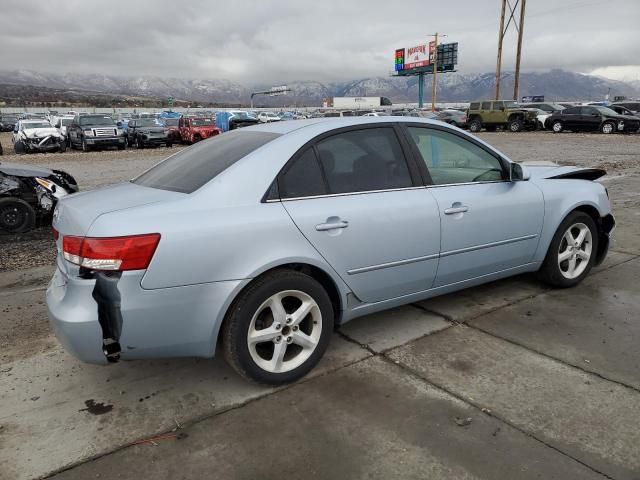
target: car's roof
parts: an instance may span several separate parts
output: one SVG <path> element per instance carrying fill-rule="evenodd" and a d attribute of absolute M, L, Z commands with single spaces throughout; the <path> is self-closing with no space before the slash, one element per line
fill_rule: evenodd
<path fill-rule="evenodd" d="M 327 128 L 323 129 L 327 131 L 339 128 L 353 126 L 380 123 L 398 123 L 402 122 L 409 123 L 420 123 L 442 125 L 446 125 L 444 123 L 421 117 L 383 116 L 385 117 L 370 116 L 366 117 L 323 117 L 297 120 L 289 122 L 277 122 L 246 127 L 242 130 L 269 132 L 284 135 L 290 132 L 321 124 Z"/>

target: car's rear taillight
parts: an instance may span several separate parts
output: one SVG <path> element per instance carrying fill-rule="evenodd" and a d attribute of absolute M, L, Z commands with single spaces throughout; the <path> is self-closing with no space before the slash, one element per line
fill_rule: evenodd
<path fill-rule="evenodd" d="M 118 237 L 89 237 L 63 236 L 63 257 L 70 262 L 91 270 L 102 270 L 121 271 L 147 269 L 160 240 L 160 233 Z"/>
<path fill-rule="evenodd" d="M 52 228 L 52 233 L 54 241 L 57 242 L 57 241 L 59 237 L 59 232 L 54 228 Z"/>

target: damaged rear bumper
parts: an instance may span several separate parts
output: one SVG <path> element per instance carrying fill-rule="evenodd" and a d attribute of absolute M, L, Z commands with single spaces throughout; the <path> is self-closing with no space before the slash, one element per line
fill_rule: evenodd
<path fill-rule="evenodd" d="M 115 339 L 120 346 L 119 358 L 132 359 L 174 357 L 210 357 L 214 355 L 218 331 L 230 301 L 246 281 L 229 281 L 153 290 L 144 290 L 140 284 L 145 271 L 124 272 L 117 282 L 118 297 L 113 305 L 106 305 L 108 310 L 118 309 L 121 325 L 109 325 L 115 316 L 104 317 L 105 303 L 99 306 L 96 300 L 96 278 L 83 278 L 67 274 L 59 259 L 59 264 L 47 290 L 46 296 L 49 319 L 56 336 L 67 352 L 84 362 L 98 364 L 107 364 L 108 360 L 103 350 L 107 334 L 112 337 L 114 330 L 120 337 Z"/>

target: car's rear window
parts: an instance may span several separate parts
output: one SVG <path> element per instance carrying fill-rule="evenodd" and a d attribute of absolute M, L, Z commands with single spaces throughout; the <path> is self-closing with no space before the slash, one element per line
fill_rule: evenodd
<path fill-rule="evenodd" d="M 216 136 L 198 143 L 173 155 L 132 180 L 133 183 L 149 187 L 186 193 L 191 193 L 201 187 L 240 159 L 281 135 L 273 133 L 237 130 Z"/>

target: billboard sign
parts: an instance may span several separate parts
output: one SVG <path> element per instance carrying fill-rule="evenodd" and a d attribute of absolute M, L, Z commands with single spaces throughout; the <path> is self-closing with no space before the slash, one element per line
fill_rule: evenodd
<path fill-rule="evenodd" d="M 434 69 L 434 59 L 436 52 L 436 46 L 434 40 L 430 42 L 407 48 L 395 49 L 395 61 L 394 70 L 400 75 L 411 75 L 417 73 L 432 73 Z M 456 65 L 458 60 L 458 43 L 440 44 L 437 47 L 437 68 L 438 72 L 454 71 Z"/>
<path fill-rule="evenodd" d="M 409 69 L 422 67 L 430 64 L 429 52 L 429 48 L 428 44 L 419 44 L 419 45 L 407 48 L 404 66 L 405 65 L 404 69 Z"/>

